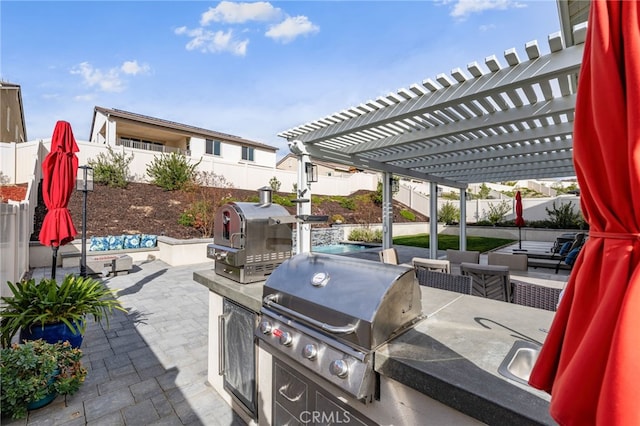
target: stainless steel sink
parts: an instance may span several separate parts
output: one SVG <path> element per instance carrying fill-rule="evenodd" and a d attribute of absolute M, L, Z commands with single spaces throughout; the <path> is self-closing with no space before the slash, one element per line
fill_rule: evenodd
<path fill-rule="evenodd" d="M 537 359 L 541 345 L 532 342 L 521 340 L 517 340 L 514 344 L 498 368 L 498 372 L 509 379 L 517 381 L 521 383 L 528 384 L 530 373 Z"/>

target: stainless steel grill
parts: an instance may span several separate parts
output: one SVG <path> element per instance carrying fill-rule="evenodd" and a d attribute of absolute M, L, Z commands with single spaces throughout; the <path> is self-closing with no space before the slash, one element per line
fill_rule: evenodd
<path fill-rule="evenodd" d="M 263 280 L 279 265 L 292 255 L 292 229 L 291 224 L 268 220 L 273 217 L 281 217 L 290 215 L 283 206 L 271 203 L 271 189 L 266 187 L 260 189 L 260 203 L 234 202 L 223 205 L 216 213 L 214 224 L 214 243 L 207 246 L 207 257 L 215 259 L 215 270 L 218 274 L 242 283 L 249 283 Z"/>
<path fill-rule="evenodd" d="M 373 371 L 373 351 L 412 326 L 421 316 L 421 292 L 411 268 L 329 254 L 304 253 L 292 257 L 276 268 L 266 281 L 263 292 L 262 319 L 256 332 L 257 336 L 275 356 L 290 358 L 357 398 L 366 401 L 373 396 L 375 388 L 375 375 Z"/>

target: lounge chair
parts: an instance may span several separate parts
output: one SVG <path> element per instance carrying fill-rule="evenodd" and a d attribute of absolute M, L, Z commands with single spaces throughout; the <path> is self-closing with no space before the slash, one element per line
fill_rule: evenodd
<path fill-rule="evenodd" d="M 567 240 L 567 238 L 562 236 L 557 238 L 556 242 L 552 248 L 550 253 L 540 253 L 530 252 L 526 255 L 531 259 L 543 259 L 554 260 L 563 258 L 572 250 L 583 245 L 586 239 L 586 234 L 582 232 L 580 233 L 576 233 L 572 240 Z"/>

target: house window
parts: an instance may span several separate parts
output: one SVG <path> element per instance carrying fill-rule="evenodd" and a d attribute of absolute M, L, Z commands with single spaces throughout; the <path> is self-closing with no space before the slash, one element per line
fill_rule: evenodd
<path fill-rule="evenodd" d="M 206 153 L 208 154 L 212 154 L 218 156 L 222 155 L 221 154 L 221 141 L 217 140 L 206 139 Z"/>
<path fill-rule="evenodd" d="M 252 147 L 243 146 L 242 149 L 242 160 L 250 161 L 254 161 L 254 148 Z"/>

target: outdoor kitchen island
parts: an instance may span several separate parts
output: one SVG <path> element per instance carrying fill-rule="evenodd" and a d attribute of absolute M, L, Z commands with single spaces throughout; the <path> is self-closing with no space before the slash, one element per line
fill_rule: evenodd
<path fill-rule="evenodd" d="M 329 383 L 323 383 L 317 395 L 331 399 L 331 407 L 342 413 L 342 417 L 322 418 L 323 413 L 307 412 L 297 418 L 297 424 L 313 424 L 313 414 L 321 422 L 361 424 L 429 425 L 472 424 L 555 424 L 548 413 L 549 396 L 528 386 L 506 378 L 498 373 L 498 368 L 517 341 L 543 342 L 553 316 L 551 312 L 421 286 L 423 318 L 414 327 L 375 350 L 374 369 L 380 376 L 379 399 L 363 404 Z M 226 390 L 221 374 L 220 354 L 225 350 L 219 347 L 219 318 L 222 314 L 223 300 L 228 299 L 254 313 L 256 317 L 253 323 L 257 325 L 263 303 L 263 282 L 241 284 L 218 275 L 212 270 L 195 271 L 192 278 L 209 289 L 209 362 L 208 381 L 248 423 L 264 425 L 273 424 L 273 400 L 287 391 L 280 388 L 274 390 L 274 356 L 261 348 L 257 349 L 256 374 L 254 380 L 257 410 L 253 416 Z M 291 362 L 285 366 L 293 376 L 320 382 L 325 382 Z M 303 395 L 311 400 L 312 395 Z"/>

